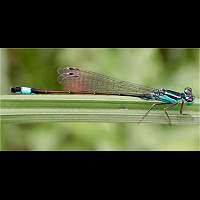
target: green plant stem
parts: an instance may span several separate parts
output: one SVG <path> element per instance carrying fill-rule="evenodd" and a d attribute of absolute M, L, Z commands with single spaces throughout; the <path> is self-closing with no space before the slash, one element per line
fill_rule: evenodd
<path fill-rule="evenodd" d="M 3 123 L 20 123 L 43 122 L 102 122 L 106 123 L 110 122 L 114 123 L 127 122 L 131 123 L 138 122 L 154 102 L 152 101 L 146 101 L 131 97 L 93 95 L 3 95 L 0 97 L 1 103 L 1 119 Z M 199 124 L 200 118 L 199 99 L 191 106 L 184 106 L 184 113 L 188 115 L 179 115 L 180 106 L 176 106 L 173 110 L 168 111 L 172 124 L 176 125 L 181 124 Z M 154 109 L 153 109 L 143 121 L 143 123 L 153 123 L 168 124 L 168 121 L 163 109 L 163 106 L 158 106 Z"/>

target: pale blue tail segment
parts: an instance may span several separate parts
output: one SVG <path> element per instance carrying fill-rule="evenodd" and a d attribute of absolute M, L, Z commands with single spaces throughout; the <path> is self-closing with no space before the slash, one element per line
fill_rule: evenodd
<path fill-rule="evenodd" d="M 31 88 L 27 87 L 21 87 L 21 92 L 16 92 L 16 94 L 26 94 L 27 95 L 34 94 L 33 92 L 32 94 Z"/>

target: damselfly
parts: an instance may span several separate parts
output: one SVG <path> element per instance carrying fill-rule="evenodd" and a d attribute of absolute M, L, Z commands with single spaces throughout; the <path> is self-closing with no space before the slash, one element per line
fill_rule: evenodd
<path fill-rule="evenodd" d="M 168 105 L 164 109 L 166 115 L 170 124 L 171 122 L 167 110 L 170 109 L 178 104 L 181 104 L 180 110 L 180 114 L 183 114 L 183 107 L 184 103 L 187 105 L 191 105 L 194 101 L 195 97 L 192 94 L 192 88 L 188 87 L 181 93 L 171 90 L 162 88 L 160 89 L 156 89 L 136 84 L 129 82 L 116 79 L 108 76 L 93 72 L 87 71 L 72 67 L 68 68 L 60 68 L 57 70 L 58 74 L 58 82 L 64 86 L 64 90 L 49 90 L 37 89 L 25 87 L 15 87 L 11 88 L 11 92 L 18 94 L 85 94 L 108 95 L 115 95 L 137 97 L 146 100 L 155 100 L 160 102 L 154 103 L 144 115 L 141 119 L 140 122 L 142 121 L 155 106 L 162 105 Z"/>

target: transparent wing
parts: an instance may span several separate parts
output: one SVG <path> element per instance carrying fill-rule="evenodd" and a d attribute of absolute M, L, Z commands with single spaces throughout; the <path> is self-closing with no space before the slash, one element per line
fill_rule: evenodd
<path fill-rule="evenodd" d="M 108 76 L 93 72 L 89 71 L 85 71 L 77 68 L 69 67 L 71 68 L 60 68 L 57 70 L 58 74 L 58 82 L 64 86 L 64 90 L 69 91 L 73 93 L 86 93 L 91 94 L 89 93 L 106 94 L 118 94 L 127 95 L 142 94 L 151 92 L 156 89 L 132 83 L 126 81 L 122 81 L 117 79 L 112 78 Z"/>

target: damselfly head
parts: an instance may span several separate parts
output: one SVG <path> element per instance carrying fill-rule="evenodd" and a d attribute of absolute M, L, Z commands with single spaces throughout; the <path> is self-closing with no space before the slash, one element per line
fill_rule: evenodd
<path fill-rule="evenodd" d="M 186 102 L 191 103 L 194 101 L 195 97 L 195 96 L 192 95 L 192 88 L 188 87 L 184 89 L 184 100 L 185 98 Z"/>

